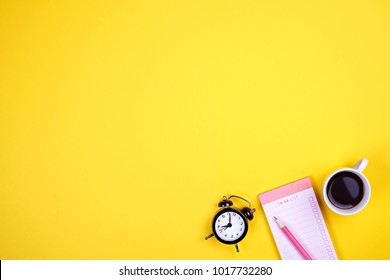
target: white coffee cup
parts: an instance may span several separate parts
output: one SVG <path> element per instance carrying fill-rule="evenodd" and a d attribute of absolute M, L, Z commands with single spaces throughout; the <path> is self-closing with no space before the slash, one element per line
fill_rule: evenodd
<path fill-rule="evenodd" d="M 336 213 L 342 215 L 351 215 L 360 212 L 367 204 L 370 198 L 371 192 L 370 184 L 366 176 L 362 173 L 368 164 L 368 160 L 364 158 L 356 163 L 352 168 L 342 168 L 335 171 L 328 176 L 325 181 L 323 187 L 323 195 L 325 202 L 330 209 Z"/>

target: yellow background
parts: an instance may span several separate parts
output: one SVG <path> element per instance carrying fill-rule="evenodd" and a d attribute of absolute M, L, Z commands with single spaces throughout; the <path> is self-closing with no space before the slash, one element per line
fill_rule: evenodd
<path fill-rule="evenodd" d="M 336 1 L 273 1 L 269 0 L 219 1 L 31 1 L 1 0 L 0 5 L 0 259 L 280 259 L 256 194 L 307 176 L 311 177 L 339 259 L 389 259 L 390 169 L 390 4 L 386 0 Z M 362 157 L 368 157 L 369 164 L 365 172 L 372 185 L 372 198 L 366 209 L 355 216 L 339 216 L 327 209 L 321 196 L 323 179 L 335 169 L 352 165 Z M 211 220 L 223 195 L 240 195 L 250 200 L 257 209 L 247 236 L 240 244 L 241 252 L 235 254 L 234 247 L 203 238 L 211 232 Z"/>

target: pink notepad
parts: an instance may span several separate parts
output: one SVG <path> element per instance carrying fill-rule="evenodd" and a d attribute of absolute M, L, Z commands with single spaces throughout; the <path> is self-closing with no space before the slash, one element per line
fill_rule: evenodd
<path fill-rule="evenodd" d="M 336 260 L 337 256 L 324 220 L 309 177 L 307 177 L 258 195 L 280 254 L 283 260 L 302 260 L 304 259 L 288 238 L 285 235 L 275 222 L 274 217 L 275 216 L 281 219 L 313 259 L 320 260 Z"/>

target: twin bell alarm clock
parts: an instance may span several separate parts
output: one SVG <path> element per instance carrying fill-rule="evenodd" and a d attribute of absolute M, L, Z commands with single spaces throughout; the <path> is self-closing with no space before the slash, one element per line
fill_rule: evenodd
<path fill-rule="evenodd" d="M 247 200 L 239 196 L 232 195 L 228 198 L 223 195 L 223 200 L 218 203 L 218 205 L 221 209 L 218 210 L 214 217 L 212 221 L 212 233 L 205 237 L 206 240 L 214 236 L 217 240 L 225 244 L 231 245 L 235 246 L 237 253 L 239 250 L 238 243 L 243 240 L 246 235 L 248 231 L 248 221 L 252 220 L 254 216 L 255 209 L 251 207 L 251 203 Z M 241 209 L 233 206 L 232 198 L 240 199 L 248 203 L 249 207 L 244 207 Z"/>

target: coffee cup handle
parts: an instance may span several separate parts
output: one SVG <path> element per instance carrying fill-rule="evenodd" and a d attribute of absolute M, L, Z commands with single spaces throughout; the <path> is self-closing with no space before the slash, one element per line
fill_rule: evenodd
<path fill-rule="evenodd" d="M 366 167 L 368 163 L 368 160 L 365 158 L 363 158 L 357 162 L 353 167 L 353 169 L 357 170 L 358 172 L 362 173 Z"/>

